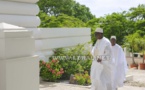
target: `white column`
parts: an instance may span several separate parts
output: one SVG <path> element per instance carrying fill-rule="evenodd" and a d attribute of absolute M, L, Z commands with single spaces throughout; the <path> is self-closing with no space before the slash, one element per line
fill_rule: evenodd
<path fill-rule="evenodd" d="M 40 21 L 40 20 L 38 16 L 36 16 L 39 12 L 39 8 L 36 3 L 39 0 L 0 0 L 0 22 L 3 22 L 11 24 L 18 26 L 24 27 L 27 28 L 37 28 L 38 25 L 39 27 Z"/>
<path fill-rule="evenodd" d="M 39 62 L 38 57 L 33 55 L 35 50 L 35 42 L 33 38 L 32 37 L 32 32 L 27 30 L 24 28 L 8 24 L 4 23 L 0 23 L 0 90 L 39 90 Z"/>

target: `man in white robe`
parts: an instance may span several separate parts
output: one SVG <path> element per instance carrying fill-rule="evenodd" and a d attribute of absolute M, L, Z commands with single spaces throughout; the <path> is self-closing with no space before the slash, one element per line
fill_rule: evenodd
<path fill-rule="evenodd" d="M 99 28 L 97 28 L 95 32 L 95 36 L 97 39 L 97 41 L 92 49 L 91 54 L 92 52 L 93 59 L 91 67 L 91 90 L 113 90 L 113 62 L 114 64 L 113 59 L 113 54 L 111 44 L 109 40 L 107 38 L 103 37 L 103 29 Z"/>
<path fill-rule="evenodd" d="M 112 46 L 113 54 L 115 60 L 114 75 L 114 80 L 113 78 L 114 82 L 114 88 L 117 89 L 118 87 L 122 87 L 124 83 L 126 73 L 128 68 L 127 69 L 127 64 L 125 55 L 122 48 L 121 49 L 121 45 L 120 47 L 116 42 L 116 36 L 111 36 L 111 38 L 110 38 Z"/>

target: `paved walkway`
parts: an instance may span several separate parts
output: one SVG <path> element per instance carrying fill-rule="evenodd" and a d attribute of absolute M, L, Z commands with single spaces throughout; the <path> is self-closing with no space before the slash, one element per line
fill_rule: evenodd
<path fill-rule="evenodd" d="M 90 86 L 84 86 L 78 85 L 68 84 L 68 82 L 55 83 L 49 82 L 40 82 L 40 87 L 39 85 L 40 89 L 41 90 L 90 90 Z M 141 70 L 143 71 L 139 70 L 129 70 L 127 74 L 132 75 L 133 75 L 134 79 L 134 81 L 138 81 L 144 83 L 145 83 L 145 71 Z M 138 87 L 128 86 L 124 86 L 124 87 L 117 89 L 120 90 L 145 90 L 145 87 Z"/>
<path fill-rule="evenodd" d="M 133 81 L 142 82 L 140 83 L 145 83 L 145 70 L 136 70 L 130 69 L 127 74 L 129 75 L 133 75 Z"/>
<path fill-rule="evenodd" d="M 141 87 L 137 87 L 129 86 L 124 86 L 124 87 L 117 89 L 120 90 L 145 90 L 145 88 Z"/>
<path fill-rule="evenodd" d="M 63 83 L 56 83 L 44 82 L 40 84 L 40 90 L 90 90 L 90 86 L 85 86 L 75 85 Z M 125 86 L 124 87 L 117 89 L 120 90 L 145 90 L 145 88 L 141 87 Z"/>

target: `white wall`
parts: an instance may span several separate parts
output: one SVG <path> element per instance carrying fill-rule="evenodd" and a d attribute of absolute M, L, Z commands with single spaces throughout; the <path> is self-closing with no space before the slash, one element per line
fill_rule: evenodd
<path fill-rule="evenodd" d="M 39 0 L 0 0 L 0 22 L 3 22 L 18 26 L 24 27 L 28 29 L 33 31 L 33 35 L 35 39 L 35 46 L 36 52 L 42 59 L 47 60 L 48 57 L 53 54 L 52 49 L 56 48 L 65 47 L 69 47 L 74 46 L 80 43 L 84 43 L 90 41 L 90 32 L 91 32 L 89 28 L 45 28 L 47 29 L 41 28 L 37 29 L 37 25 L 38 27 L 40 23 L 40 21 L 39 17 L 35 16 L 39 13 L 39 8 L 36 4 L 36 2 Z"/>
<path fill-rule="evenodd" d="M 37 28 L 39 29 L 31 28 L 26 28 L 29 30 L 33 31 L 33 36 L 35 39 L 35 46 L 36 54 L 38 54 L 41 60 L 42 59 L 46 61 L 48 60 L 49 56 L 50 56 L 54 53 L 53 52 L 52 50 L 56 48 L 68 47 L 72 47 L 77 45 L 83 43 L 89 42 L 91 40 L 91 36 L 90 38 L 91 31 L 90 28 Z"/>

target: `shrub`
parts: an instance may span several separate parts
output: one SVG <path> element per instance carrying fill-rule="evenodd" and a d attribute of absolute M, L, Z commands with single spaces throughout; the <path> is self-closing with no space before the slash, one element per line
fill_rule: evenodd
<path fill-rule="evenodd" d="M 45 62 L 41 60 L 40 61 L 40 75 L 43 80 L 51 81 L 55 81 L 61 77 L 64 72 L 63 68 L 62 68 L 60 64 L 59 66 L 59 60 L 54 60 L 54 59 L 48 62 Z"/>
<path fill-rule="evenodd" d="M 73 76 L 76 76 L 74 78 L 77 84 L 82 85 L 90 85 L 91 83 L 90 77 L 87 71 L 83 72 L 85 73 L 77 73 Z"/>
<path fill-rule="evenodd" d="M 62 79 L 69 79 L 71 74 L 80 73 L 85 72 L 83 71 L 87 71 L 90 72 L 91 62 L 92 62 L 90 53 L 90 49 L 89 46 L 85 46 L 88 44 L 81 44 L 83 45 L 78 45 L 74 47 L 70 48 L 63 48 L 55 49 L 54 51 L 54 55 L 51 57 L 49 58 L 52 59 L 56 56 L 64 56 L 73 57 L 71 58 L 66 58 L 62 60 L 61 58 L 61 60 L 58 58 L 56 58 L 60 60 L 59 64 L 63 67 L 65 72 L 64 73 L 61 78 Z M 77 56 L 75 57 L 80 56 L 85 56 L 90 58 L 85 58 L 87 59 L 83 60 L 80 58 L 73 58 L 74 55 L 74 57 Z"/>

